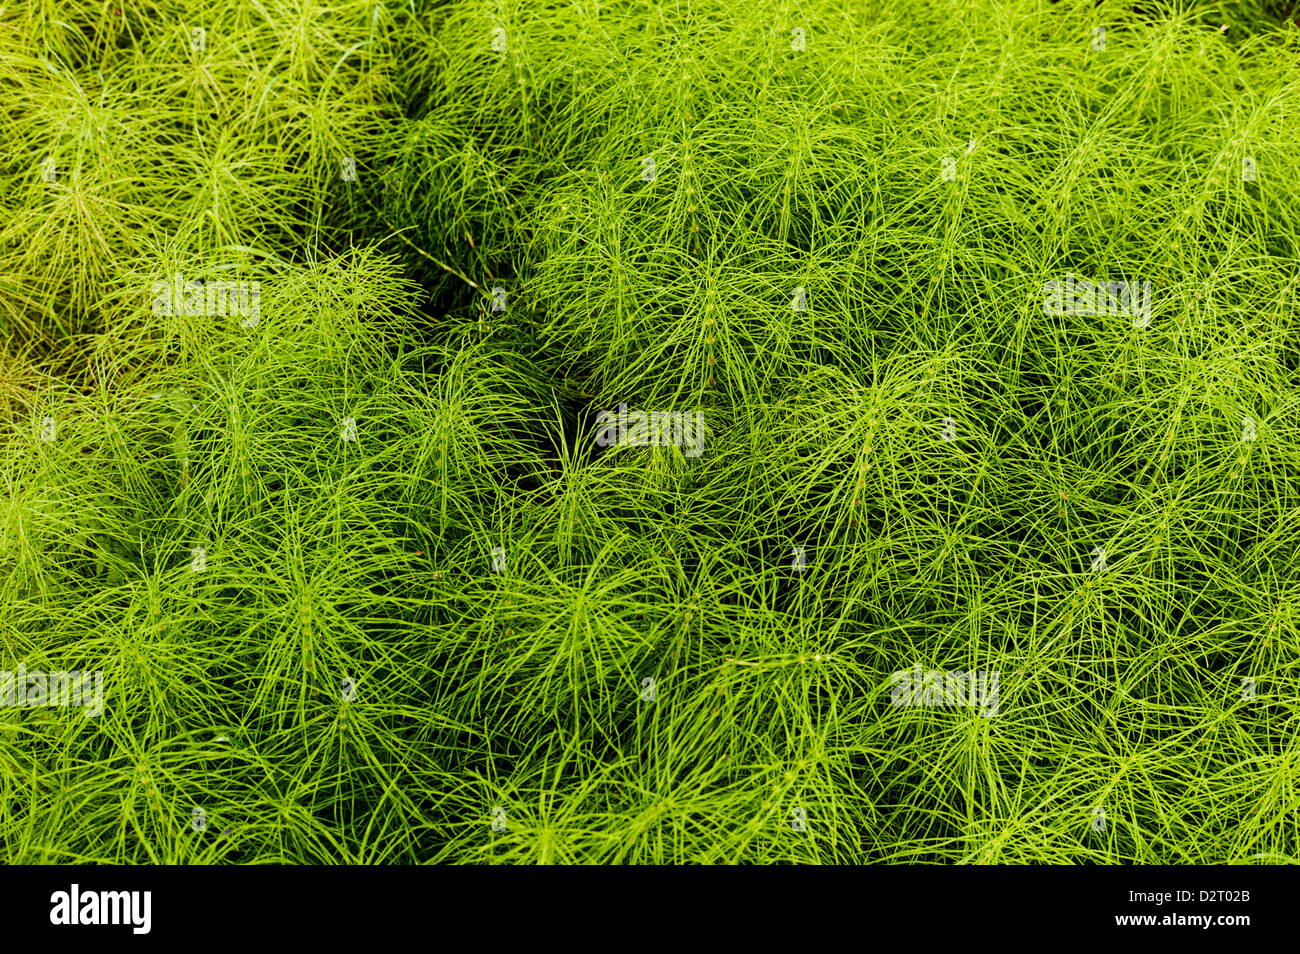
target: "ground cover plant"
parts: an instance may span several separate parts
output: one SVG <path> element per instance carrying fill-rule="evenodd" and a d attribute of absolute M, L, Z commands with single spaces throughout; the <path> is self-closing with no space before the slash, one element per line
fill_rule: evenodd
<path fill-rule="evenodd" d="M 1289 863 L 1297 859 L 1296 664 L 1300 661 L 1299 36 L 1287 10 L 1267 5 L 793 0 L 594 4 L 317 0 L 89 5 L 51 1 L 0 14 L 4 93 L 0 265 L 4 453 L 0 461 L 0 671 L 102 673 L 103 712 L 36 703 L 0 705 L 0 856 L 10 863 Z M 189 288 L 257 281 L 257 298 L 217 313 Z M 629 443 L 639 412 L 663 440 Z"/>

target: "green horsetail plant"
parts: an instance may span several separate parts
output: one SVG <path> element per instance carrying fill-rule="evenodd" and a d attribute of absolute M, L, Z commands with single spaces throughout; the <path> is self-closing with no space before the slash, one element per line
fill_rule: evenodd
<path fill-rule="evenodd" d="M 5 164 L 0 171 L 0 311 L 9 345 L 0 368 L 0 847 L 10 863 L 986 863 L 1277 864 L 1297 858 L 1294 672 L 1300 653 L 1300 423 L 1297 419 L 1296 34 L 1210 2 L 1145 13 L 1117 3 L 838 3 L 553 4 L 324 2 L 199 5 L 179 0 L 108 8 L 41 2 L 0 16 Z"/>

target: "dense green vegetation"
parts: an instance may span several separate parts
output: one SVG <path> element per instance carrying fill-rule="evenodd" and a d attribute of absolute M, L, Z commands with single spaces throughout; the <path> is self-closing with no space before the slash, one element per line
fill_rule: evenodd
<path fill-rule="evenodd" d="M 1300 32 L 1271 5 L 806 0 L 530 3 L 341 0 L 38 2 L 0 8 L 0 420 L 0 670 L 103 672 L 103 711 L 0 704 L 0 858 L 9 863 L 735 863 L 1275 863 L 1297 858 L 1296 662 L 1300 662 Z M 914 669 L 999 674 L 997 707 L 893 704 L 891 675 Z M 602 414 L 619 408 L 703 414 L 703 447 L 606 445 Z M 1045 306 L 1045 283 L 1150 282 L 1150 317 Z M 157 305 L 174 274 L 189 282 L 258 282 L 256 313 Z"/>

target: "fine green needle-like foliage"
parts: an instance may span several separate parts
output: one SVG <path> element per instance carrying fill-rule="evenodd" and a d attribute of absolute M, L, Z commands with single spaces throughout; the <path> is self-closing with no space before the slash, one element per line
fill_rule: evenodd
<path fill-rule="evenodd" d="M 710 0 L 693 4 L 326 0 L 126 3 L 120 8 L 50 1 L 1 11 L 0 322 L 0 670 L 103 672 L 103 714 L 68 707 L 0 705 L 0 858 L 11 863 L 1291 863 L 1300 855 L 1295 675 L 1300 645 L 1300 32 L 1271 4 L 1018 2 Z M 995 704 L 897 704 L 896 677 L 916 672 L 996 674 Z M 157 307 L 158 281 L 259 282 L 257 316 Z M 662 446 L 610 442 L 610 421 L 629 411 L 686 415 Z M 1149 313 L 1101 308 L 1108 282 L 1150 283 Z M 1092 305 L 1050 308 L 1049 286 L 1063 282 L 1104 288 Z"/>

